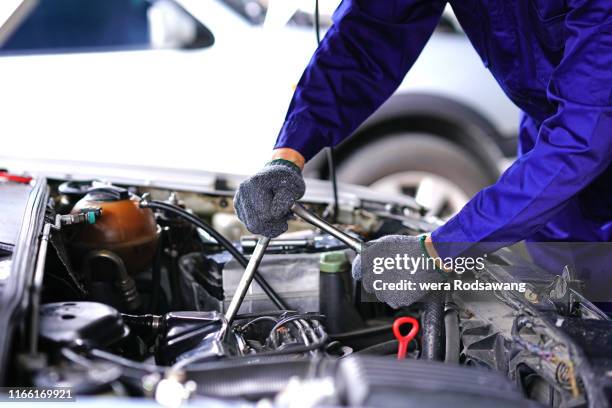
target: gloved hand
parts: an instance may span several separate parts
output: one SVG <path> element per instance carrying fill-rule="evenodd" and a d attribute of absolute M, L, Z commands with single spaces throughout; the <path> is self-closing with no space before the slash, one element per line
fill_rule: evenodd
<path fill-rule="evenodd" d="M 424 246 L 424 237 L 419 237 L 396 235 L 389 235 L 367 243 L 361 253 L 354 259 L 352 267 L 352 274 L 355 279 L 362 281 L 363 288 L 369 293 L 374 293 L 377 299 L 395 308 L 409 305 L 420 300 L 427 294 L 428 290 L 421 288 L 419 284 L 430 282 L 443 282 L 446 278 L 446 273 L 435 267 L 433 260 L 427 253 Z M 383 284 L 404 282 L 409 281 L 414 283 L 412 290 L 407 288 L 395 289 L 381 289 Z M 384 261 L 389 259 L 393 261 Z"/>
<path fill-rule="evenodd" d="M 266 236 L 272 238 L 281 234 L 287 230 L 288 226 L 287 221 L 291 215 L 291 206 L 305 194 L 305 184 L 299 167 L 291 162 L 281 159 L 276 159 L 268 163 L 262 170 L 241 183 L 235 195 L 234 202 L 234 207 L 239 218 L 251 233 Z"/>

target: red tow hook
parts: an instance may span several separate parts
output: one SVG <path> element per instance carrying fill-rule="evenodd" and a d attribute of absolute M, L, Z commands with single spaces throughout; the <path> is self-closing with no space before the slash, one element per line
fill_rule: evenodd
<path fill-rule="evenodd" d="M 5 171 L 0 171 L 0 181 L 6 181 L 19 183 L 28 184 L 31 182 L 32 178 L 33 177 L 21 176 L 9 173 Z"/>
<path fill-rule="evenodd" d="M 405 359 L 407 352 L 409 344 L 414 338 L 417 334 L 419 330 L 419 323 L 415 318 L 411 317 L 400 317 L 394 321 L 393 326 L 393 333 L 399 343 L 398 352 L 397 356 L 398 360 Z M 409 322 L 412 326 L 410 330 L 407 335 L 403 336 L 400 330 L 401 326 Z"/>

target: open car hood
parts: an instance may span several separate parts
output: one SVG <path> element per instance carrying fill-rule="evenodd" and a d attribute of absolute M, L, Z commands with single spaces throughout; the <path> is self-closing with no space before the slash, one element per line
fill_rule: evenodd
<path fill-rule="evenodd" d="M 102 163 L 74 161 L 17 159 L 5 156 L 0 156 L 0 167 L 14 173 L 58 179 L 88 180 L 93 179 L 103 180 L 113 184 L 121 184 L 126 185 L 135 184 L 205 193 L 212 193 L 231 196 L 237 187 L 247 176 L 234 174 L 139 165 L 121 165 Z M 411 197 L 400 194 L 381 193 L 367 187 L 343 183 L 339 183 L 338 198 L 340 205 L 355 206 L 364 201 L 369 201 L 404 206 L 419 212 L 424 209 Z M 332 187 L 329 181 L 313 179 L 306 179 L 307 187 L 304 200 L 315 203 L 328 203 L 332 194 Z"/>

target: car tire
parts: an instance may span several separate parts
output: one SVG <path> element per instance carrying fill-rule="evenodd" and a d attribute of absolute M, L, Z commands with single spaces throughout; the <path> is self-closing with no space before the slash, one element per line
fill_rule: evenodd
<path fill-rule="evenodd" d="M 369 186 L 386 192 L 400 192 L 411 195 L 417 192 L 409 190 L 415 187 L 408 185 L 396 191 L 389 191 L 389 188 L 377 188 L 385 185 L 385 180 L 406 180 L 410 185 L 411 176 L 428 175 L 443 184 L 442 189 L 448 193 L 454 189 L 463 193 L 464 198 L 455 200 L 457 204 L 438 211 L 434 215 L 445 218 L 457 212 L 469 198 L 494 181 L 492 177 L 480 168 L 478 161 L 464 149 L 449 141 L 433 135 L 418 133 L 401 133 L 387 136 L 362 146 L 353 152 L 338 165 L 337 176 L 340 181 Z"/>

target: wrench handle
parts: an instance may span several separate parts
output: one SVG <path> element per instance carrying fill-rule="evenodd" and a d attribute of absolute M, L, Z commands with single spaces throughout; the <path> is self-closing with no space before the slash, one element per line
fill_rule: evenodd
<path fill-rule="evenodd" d="M 317 216 L 308 210 L 299 203 L 295 203 L 292 207 L 292 212 L 301 219 L 333 236 L 347 245 L 357 253 L 361 253 L 363 243 L 359 240 L 345 233 Z"/>
<path fill-rule="evenodd" d="M 237 313 L 249 288 L 270 241 L 270 238 L 266 237 L 260 237 L 245 269 L 229 305 L 225 313 L 225 317 L 229 324 L 231 324 Z"/>

